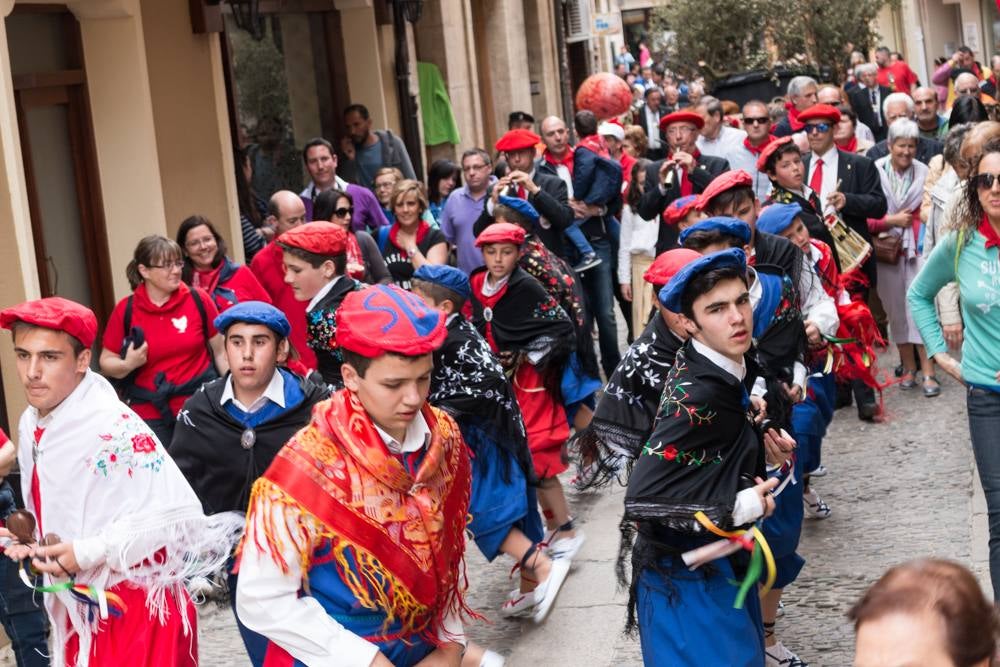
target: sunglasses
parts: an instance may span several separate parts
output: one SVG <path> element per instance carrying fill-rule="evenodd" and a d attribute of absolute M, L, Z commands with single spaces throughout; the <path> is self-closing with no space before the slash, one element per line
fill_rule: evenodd
<path fill-rule="evenodd" d="M 744 117 L 743 121 L 745 125 L 770 124 L 770 117 L 758 117 L 754 118 L 750 117 Z"/>
<path fill-rule="evenodd" d="M 807 124 L 804 129 L 807 134 L 810 134 L 818 132 L 820 133 L 824 133 L 830 130 L 831 126 L 829 123 L 824 123 L 820 123 L 812 124 Z"/>
<path fill-rule="evenodd" d="M 986 173 L 980 173 L 973 178 L 973 182 L 978 190 L 992 190 L 995 184 L 1000 178 L 1000 174 Z"/>
<path fill-rule="evenodd" d="M 354 208 L 352 207 L 347 207 L 343 208 L 338 208 L 333 211 L 334 216 L 340 218 L 344 218 L 348 216 L 353 216 Z"/>

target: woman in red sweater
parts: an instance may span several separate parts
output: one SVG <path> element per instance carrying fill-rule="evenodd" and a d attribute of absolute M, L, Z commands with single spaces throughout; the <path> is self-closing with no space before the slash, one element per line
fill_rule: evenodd
<path fill-rule="evenodd" d="M 184 220 L 179 227 L 176 240 L 184 255 L 183 281 L 190 286 L 197 287 L 209 292 L 220 313 L 237 303 L 254 300 L 271 304 L 271 299 L 248 267 L 234 263 L 226 254 L 227 248 L 225 241 L 208 219 L 200 215 L 193 215 Z"/>
<path fill-rule="evenodd" d="M 150 427 L 165 446 L 169 445 L 177 415 L 187 398 L 208 381 L 227 371 L 228 367 L 222 336 L 216 333 L 213 322 L 219 312 L 209 295 L 200 288 L 190 288 L 180 280 L 184 264 L 180 247 L 172 240 L 153 234 L 140 240 L 126 271 L 134 293 L 120 301 L 113 310 L 103 336 L 99 365 L 103 374 L 117 382 L 124 399 Z"/>

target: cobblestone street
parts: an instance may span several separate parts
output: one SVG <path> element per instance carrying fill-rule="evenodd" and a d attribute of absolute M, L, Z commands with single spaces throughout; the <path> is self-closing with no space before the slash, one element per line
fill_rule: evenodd
<path fill-rule="evenodd" d="M 821 667 L 850 666 L 853 653 L 853 632 L 844 614 L 860 593 L 890 565 L 920 555 L 942 555 L 970 565 L 988 589 L 985 524 L 980 491 L 974 479 L 962 387 L 942 376 L 942 396 L 928 401 L 916 390 L 904 393 L 894 386 L 885 392 L 889 423 L 872 425 L 857 421 L 851 408 L 839 412 L 825 441 L 823 458 L 830 475 L 815 481 L 816 490 L 831 506 L 834 514 L 825 521 L 806 521 L 800 550 L 808 562 L 799 581 L 785 592 L 786 613 L 778 623 L 778 635 L 810 665 Z M 625 597 L 615 587 L 613 565 L 617 553 L 622 490 L 618 488 L 602 495 L 574 495 L 570 502 L 589 539 L 547 622 L 541 626 L 499 619 L 496 611 L 513 582 L 508 579 L 509 563 L 502 559 L 488 565 L 474 548 L 468 553 L 472 606 L 485 612 L 490 622 L 469 627 L 471 638 L 508 656 L 508 666 L 545 665 L 641 666 L 638 640 L 622 636 Z M 247 666 L 230 610 L 211 603 L 202 610 L 200 633 L 201 663 L 213 667 Z M 882 355 L 890 368 L 894 354 Z"/>

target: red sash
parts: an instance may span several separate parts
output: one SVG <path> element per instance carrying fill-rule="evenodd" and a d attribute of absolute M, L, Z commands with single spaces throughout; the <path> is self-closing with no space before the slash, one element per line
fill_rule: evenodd
<path fill-rule="evenodd" d="M 496 293 L 491 296 L 487 296 L 483 293 L 483 289 L 488 271 L 484 271 L 470 277 L 470 283 L 477 300 L 482 303 L 484 309 L 493 309 L 496 305 L 505 294 L 509 283 L 505 283 Z M 490 347 L 493 352 L 498 352 L 499 348 L 493 336 L 492 331 L 491 317 L 486 317 L 486 326 L 485 337 Z"/>

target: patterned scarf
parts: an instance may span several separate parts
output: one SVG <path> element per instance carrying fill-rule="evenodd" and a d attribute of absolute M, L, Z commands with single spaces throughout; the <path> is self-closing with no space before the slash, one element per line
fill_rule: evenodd
<path fill-rule="evenodd" d="M 287 571 L 278 535 L 306 535 L 306 526 L 319 525 L 321 538 L 331 541 L 331 558 L 342 580 L 363 607 L 386 614 L 386 625 L 400 621 L 403 633 L 420 633 L 428 642 L 439 644 L 444 617 L 451 611 L 476 616 L 464 605 L 464 532 L 470 495 L 471 465 L 456 423 L 444 412 L 425 404 L 422 413 L 433 435 L 415 475 L 409 474 L 401 459 L 390 453 L 355 394 L 343 389 L 314 408 L 312 421 L 281 450 L 264 476 L 254 484 L 248 519 L 265 527 L 258 535 L 258 548 Z M 314 553 L 308 544 L 298 544 L 303 571 L 308 572 Z M 273 525 L 274 506 L 283 508 L 287 526 Z"/>

